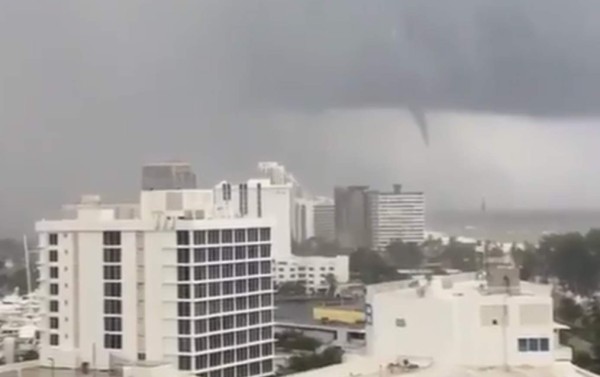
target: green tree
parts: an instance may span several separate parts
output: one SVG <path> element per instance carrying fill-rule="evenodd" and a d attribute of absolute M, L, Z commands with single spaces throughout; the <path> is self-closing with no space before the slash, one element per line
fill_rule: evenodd
<path fill-rule="evenodd" d="M 560 299 L 556 314 L 561 319 L 571 324 L 575 323 L 578 320 L 583 316 L 583 308 L 575 302 L 575 300 L 569 297 L 564 297 Z"/>
<path fill-rule="evenodd" d="M 412 269 L 420 267 L 424 259 L 423 251 L 421 249 L 418 244 L 410 243 L 404 243 L 401 241 L 396 241 L 386 247 L 386 252 L 396 267 L 406 269 Z"/>
<path fill-rule="evenodd" d="M 365 284 L 373 284 L 388 281 L 398 280 L 402 277 L 397 272 L 395 268 L 386 263 L 378 252 L 362 249 L 360 249 L 350 255 L 350 271 Z"/>
<path fill-rule="evenodd" d="M 445 267 L 456 269 L 463 271 L 475 271 L 478 267 L 478 260 L 474 245 L 461 243 L 452 238 L 439 258 L 439 259 Z"/>
<path fill-rule="evenodd" d="M 277 292 L 279 295 L 286 296 L 301 296 L 306 294 L 306 288 L 303 282 L 299 281 L 295 282 L 285 282 L 279 285 Z"/>
<path fill-rule="evenodd" d="M 330 273 L 325 276 L 325 280 L 327 284 L 328 287 L 327 294 L 329 297 L 334 297 L 336 294 L 338 286 L 338 283 L 336 278 L 334 274 Z"/>
<path fill-rule="evenodd" d="M 550 260 L 548 261 L 550 275 L 556 276 L 561 282 L 561 283 L 572 291 L 580 294 L 587 295 L 597 288 L 598 264 L 598 260 L 590 251 L 587 245 L 586 240 L 580 233 L 569 233 L 543 239 L 540 248 L 544 250 Z"/>

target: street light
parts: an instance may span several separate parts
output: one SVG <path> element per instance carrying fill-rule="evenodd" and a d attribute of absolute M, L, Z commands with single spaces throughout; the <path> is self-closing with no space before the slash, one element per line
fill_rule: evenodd
<path fill-rule="evenodd" d="M 50 361 L 51 365 L 51 377 L 55 377 L 55 362 L 54 358 L 50 357 L 47 359 Z"/>

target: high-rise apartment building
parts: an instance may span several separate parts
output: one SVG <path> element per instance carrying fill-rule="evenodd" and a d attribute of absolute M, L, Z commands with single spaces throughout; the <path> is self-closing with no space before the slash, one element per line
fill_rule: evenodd
<path fill-rule="evenodd" d="M 369 246 L 369 235 L 368 212 L 369 208 L 367 194 L 368 190 L 368 186 L 350 186 L 346 187 L 336 187 L 334 192 L 335 202 L 335 220 L 336 238 L 340 247 L 348 249 L 355 249 Z"/>
<path fill-rule="evenodd" d="M 86 364 L 93 369 L 108 369 L 112 356 L 130 360 L 169 361 L 179 369 L 207 377 L 272 376 L 274 347 L 273 326 L 274 313 L 272 267 L 275 222 L 269 217 L 232 215 L 215 209 L 213 205 L 213 190 L 154 190 L 141 192 L 140 204 L 131 206 L 103 205 L 97 197 L 87 197 L 79 204 L 71 207 L 63 218 L 36 222 L 40 251 L 40 289 L 44 299 L 41 344 L 41 362 L 59 368 L 76 368 Z"/>
<path fill-rule="evenodd" d="M 369 220 L 371 240 L 371 248 L 375 250 L 383 250 L 391 243 L 395 241 L 401 241 L 407 243 L 420 243 L 424 241 L 425 235 L 425 197 L 423 192 L 416 192 L 402 191 L 400 185 L 394 185 L 393 192 L 386 192 L 372 191 L 368 193 L 369 211 Z"/>

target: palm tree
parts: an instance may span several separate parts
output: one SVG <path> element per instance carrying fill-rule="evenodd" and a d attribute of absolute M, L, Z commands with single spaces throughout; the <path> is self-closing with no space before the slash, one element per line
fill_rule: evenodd
<path fill-rule="evenodd" d="M 334 297 L 336 293 L 338 285 L 337 279 L 336 278 L 334 274 L 330 273 L 325 276 L 325 280 L 328 286 L 328 288 L 327 295 L 330 297 Z"/>

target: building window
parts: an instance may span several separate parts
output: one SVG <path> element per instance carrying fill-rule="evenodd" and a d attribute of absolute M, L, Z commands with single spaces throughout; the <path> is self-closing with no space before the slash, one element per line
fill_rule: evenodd
<path fill-rule="evenodd" d="M 104 296 L 107 297 L 121 297 L 121 284 L 119 283 L 104 283 Z"/>
<path fill-rule="evenodd" d="M 203 298 L 207 297 L 207 288 L 206 284 L 196 284 L 194 287 L 194 297 L 197 298 Z"/>
<path fill-rule="evenodd" d="M 58 262 L 58 250 L 49 250 L 49 262 Z"/>
<path fill-rule="evenodd" d="M 261 312 L 261 322 L 264 323 L 268 323 L 272 322 L 273 318 L 273 315 L 271 311 L 270 310 L 266 310 Z"/>
<path fill-rule="evenodd" d="M 237 280 L 235 283 L 236 289 L 236 293 L 238 294 L 247 292 L 247 281 L 245 280 Z"/>
<path fill-rule="evenodd" d="M 181 267 L 177 267 L 177 277 L 178 281 L 189 281 L 190 279 L 190 269 L 189 267 L 185 267 L 179 266 Z"/>
<path fill-rule="evenodd" d="M 549 338 L 519 338 L 518 341 L 518 348 L 520 352 L 544 352 L 549 351 Z"/>
<path fill-rule="evenodd" d="M 207 271 L 205 266 L 198 266 L 194 267 L 194 280 L 198 281 L 202 281 L 207 279 L 207 275 L 206 271 Z"/>
<path fill-rule="evenodd" d="M 219 335 L 213 335 L 209 337 L 209 347 L 212 349 L 216 349 L 221 348 L 221 336 Z"/>
<path fill-rule="evenodd" d="M 179 352 L 191 352 L 191 339 L 189 338 L 178 338 L 178 348 Z"/>
<path fill-rule="evenodd" d="M 58 329 L 59 327 L 59 318 L 57 317 L 50 317 L 49 320 L 49 328 L 52 329 Z"/>
<path fill-rule="evenodd" d="M 231 247 L 223 247 L 222 250 L 222 260 L 227 261 L 233 260 L 233 248 Z"/>
<path fill-rule="evenodd" d="M 119 317 L 105 317 L 104 320 L 104 327 L 105 331 L 114 332 L 118 332 L 122 331 L 122 319 Z"/>
<path fill-rule="evenodd" d="M 209 230 L 208 233 L 208 244 L 218 244 L 220 243 L 219 230 Z"/>
<path fill-rule="evenodd" d="M 183 299 L 189 299 L 190 297 L 190 286 L 186 284 L 182 284 L 178 285 L 178 298 Z"/>
<path fill-rule="evenodd" d="M 246 247 L 244 246 L 236 246 L 235 249 L 235 259 L 237 260 L 241 260 L 246 259 Z"/>
<path fill-rule="evenodd" d="M 48 236 L 48 244 L 54 246 L 58 245 L 58 234 L 54 233 L 50 233 Z"/>
<path fill-rule="evenodd" d="M 191 321 L 187 320 L 178 320 L 178 334 L 188 335 L 191 334 Z"/>
<path fill-rule="evenodd" d="M 271 262 L 269 261 L 263 261 L 260 263 L 261 269 L 261 274 L 269 274 L 271 270 Z"/>
<path fill-rule="evenodd" d="M 121 301 L 119 300 L 105 300 L 104 303 L 104 313 L 107 314 L 121 314 L 122 312 Z"/>
<path fill-rule="evenodd" d="M 234 326 L 234 316 L 230 315 L 228 316 L 223 317 L 223 329 L 226 330 L 232 329 Z"/>
<path fill-rule="evenodd" d="M 195 302 L 194 305 L 194 310 L 195 316 L 202 316 L 206 315 L 207 311 L 207 306 L 206 302 Z"/>
<path fill-rule="evenodd" d="M 178 316 L 181 317 L 190 317 L 191 315 L 191 304 L 188 302 L 178 302 Z"/>
<path fill-rule="evenodd" d="M 194 231 L 194 244 L 198 245 L 202 245 L 206 244 L 206 231 Z"/>
<path fill-rule="evenodd" d="M 248 377 L 248 365 L 240 365 L 236 367 L 236 377 Z M 243 359 L 239 357 L 240 355 L 240 350 L 238 350 L 238 357 L 237 359 L 238 361 L 247 359 L 247 356 Z"/>
<path fill-rule="evenodd" d="M 272 304 L 272 298 L 271 294 L 262 294 L 261 297 L 261 305 L 264 306 L 271 306 Z"/>
<path fill-rule="evenodd" d="M 262 245 L 261 244 L 260 249 L 261 258 L 270 258 L 271 256 L 271 246 L 269 245 Z"/>
<path fill-rule="evenodd" d="M 201 337 L 203 338 L 195 338 L 195 350 L 198 351 L 203 351 L 207 349 L 207 341 L 205 337 Z"/>
<path fill-rule="evenodd" d="M 248 274 L 251 275 L 258 275 L 259 273 L 259 266 L 258 262 L 250 262 L 248 265 Z"/>
<path fill-rule="evenodd" d="M 215 352 L 217 353 L 211 353 L 209 356 L 209 362 L 211 367 L 221 366 L 221 353 Z"/>
<path fill-rule="evenodd" d="M 220 296 L 221 292 L 219 291 L 221 290 L 220 283 L 210 283 L 209 286 L 209 296 Z"/>
<path fill-rule="evenodd" d="M 50 295 L 58 295 L 59 293 L 59 284 L 53 283 L 51 284 L 50 285 Z"/>
<path fill-rule="evenodd" d="M 259 312 L 253 312 L 248 315 L 249 320 L 249 325 L 252 326 L 259 324 L 260 320 L 260 316 Z"/>
<path fill-rule="evenodd" d="M 104 345 L 106 349 L 121 349 L 122 347 L 122 337 L 121 335 L 113 334 L 105 334 L 104 337 Z"/>
<path fill-rule="evenodd" d="M 233 241 L 233 231 L 229 229 L 227 230 L 222 230 L 221 235 L 222 239 L 222 243 L 232 243 Z"/>
<path fill-rule="evenodd" d="M 208 366 L 208 359 L 206 355 L 198 355 L 200 356 L 196 356 L 196 369 L 206 369 Z"/>
<path fill-rule="evenodd" d="M 176 239 L 177 245 L 189 245 L 190 243 L 190 232 L 188 231 L 177 231 L 176 234 Z"/>
<path fill-rule="evenodd" d="M 257 259 L 259 256 L 259 249 L 257 245 L 252 245 L 248 247 L 248 258 L 251 259 Z"/>
<path fill-rule="evenodd" d="M 262 374 L 268 374 L 272 372 L 273 370 L 273 364 L 272 360 L 266 360 L 262 362 Z M 268 355 L 262 355 L 265 356 L 270 356 L 270 354 L 266 354 Z"/>
<path fill-rule="evenodd" d="M 120 280 L 121 278 L 121 266 L 110 265 L 109 266 L 105 266 L 103 267 L 104 277 L 105 280 Z"/>
<path fill-rule="evenodd" d="M 236 300 L 236 310 L 246 310 L 247 308 L 247 298 L 245 297 L 237 297 Z"/>
<path fill-rule="evenodd" d="M 219 248 L 210 248 L 209 251 L 208 261 L 211 262 L 216 262 L 220 260 L 220 252 Z"/>
<path fill-rule="evenodd" d="M 260 240 L 263 241 L 270 241 L 271 236 L 271 232 L 270 228 L 261 228 L 260 231 Z"/>
<path fill-rule="evenodd" d="M 57 267 L 50 267 L 50 278 L 54 279 L 58 279 L 59 277 L 59 268 Z"/>
<path fill-rule="evenodd" d="M 194 249 L 194 262 L 197 263 L 205 263 L 206 261 L 206 249 Z"/>
<path fill-rule="evenodd" d="M 236 326 L 239 327 L 246 327 L 248 322 L 248 318 L 247 314 L 237 314 L 236 317 Z"/>
<path fill-rule="evenodd" d="M 250 372 L 250 376 L 255 376 L 260 374 L 260 363 L 258 362 L 254 362 L 256 363 L 251 363 L 249 368 Z M 255 357 L 251 357 L 253 358 L 257 358 L 260 356 L 258 355 Z"/>
<path fill-rule="evenodd" d="M 231 299 L 227 299 L 223 300 L 223 312 L 230 312 L 234 311 L 234 299 L 230 298 Z"/>
<path fill-rule="evenodd" d="M 271 290 L 272 288 L 272 281 L 270 277 L 264 277 L 266 278 L 261 278 L 261 289 L 264 290 Z"/>
<path fill-rule="evenodd" d="M 217 266 L 209 266 L 209 279 L 219 279 L 220 277 L 220 266 L 216 265 Z"/>
<path fill-rule="evenodd" d="M 262 356 L 272 356 L 273 350 L 273 345 L 269 343 L 267 344 L 263 344 L 262 347 Z"/>
<path fill-rule="evenodd" d="M 103 232 L 103 244 L 105 245 L 112 246 L 116 246 L 121 245 L 121 232 L 115 231 L 105 231 L 107 232 Z"/>
<path fill-rule="evenodd" d="M 223 291 L 223 295 L 232 295 L 234 292 L 234 286 L 232 281 L 227 281 L 223 282 Z M 225 275 L 224 277 L 226 277 Z"/>
<path fill-rule="evenodd" d="M 217 318 L 219 317 L 215 318 L 210 318 L 209 321 L 209 331 L 212 332 L 220 331 L 221 329 L 221 318 Z"/>
<path fill-rule="evenodd" d="M 246 241 L 246 233 L 245 229 L 236 229 L 235 232 L 235 242 L 238 243 L 242 243 Z"/>
<path fill-rule="evenodd" d="M 235 266 L 235 275 L 239 277 L 247 275 L 246 274 L 246 264 L 244 263 L 237 263 Z"/>
<path fill-rule="evenodd" d="M 107 248 L 103 250 L 103 259 L 105 263 L 120 263 L 121 261 L 121 250 L 117 248 Z"/>
<path fill-rule="evenodd" d="M 249 292 L 255 292 L 259 290 L 259 279 L 255 278 L 248 280 L 248 284 Z"/>
<path fill-rule="evenodd" d="M 52 312 L 58 312 L 59 310 L 59 301 L 57 300 L 50 300 L 49 303 L 49 311 Z"/>
<path fill-rule="evenodd" d="M 250 228 L 252 229 L 248 229 L 248 242 L 257 242 L 258 240 L 258 229 L 254 228 Z"/>
<path fill-rule="evenodd" d="M 192 369 L 191 362 L 191 357 L 189 356 L 179 356 L 178 359 L 179 369 L 182 370 L 190 370 Z"/>
<path fill-rule="evenodd" d="M 195 329 L 195 333 L 198 334 L 203 334 L 207 332 L 207 320 L 203 319 L 199 319 L 201 320 L 196 320 L 194 321 Z"/>
<path fill-rule="evenodd" d="M 189 249 L 177 249 L 177 263 L 180 264 L 186 264 L 190 263 L 190 253 Z"/>
<path fill-rule="evenodd" d="M 240 331 L 236 332 L 236 343 L 237 345 L 246 344 L 248 341 L 247 335 L 247 331 Z M 247 358 L 247 354 L 246 352 L 246 357 L 240 359 L 239 354 L 238 355 L 238 360 L 244 360 Z M 246 349 L 243 350 L 246 351 Z M 239 349 L 238 352 L 240 351 Z"/>
<path fill-rule="evenodd" d="M 213 301 L 209 301 L 209 314 L 215 314 L 220 312 L 220 301 L 218 300 L 211 300 Z"/>
<path fill-rule="evenodd" d="M 223 278 L 228 278 L 233 277 L 233 265 L 229 264 L 222 266 L 222 274 Z"/>
<path fill-rule="evenodd" d="M 51 346 L 58 346 L 59 344 L 59 340 L 60 338 L 58 334 L 50 334 L 50 336 L 49 341 Z"/>

